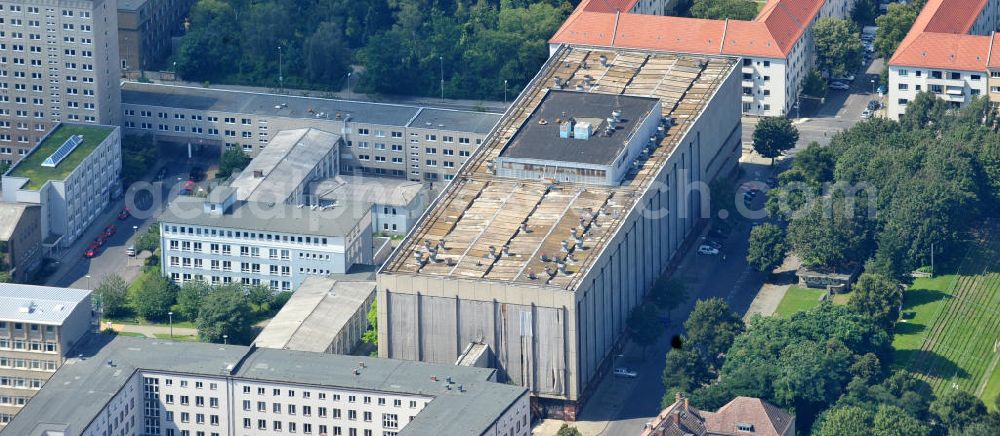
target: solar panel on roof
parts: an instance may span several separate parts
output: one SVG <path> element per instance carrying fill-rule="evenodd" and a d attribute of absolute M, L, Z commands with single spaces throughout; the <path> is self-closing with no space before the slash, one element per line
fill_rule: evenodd
<path fill-rule="evenodd" d="M 50 156 L 40 165 L 44 167 L 55 167 L 82 143 L 84 139 L 82 135 L 72 135 Z"/>

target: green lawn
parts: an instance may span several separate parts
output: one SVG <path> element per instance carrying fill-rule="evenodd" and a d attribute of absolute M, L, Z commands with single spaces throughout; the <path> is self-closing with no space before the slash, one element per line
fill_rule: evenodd
<path fill-rule="evenodd" d="M 135 332 L 117 332 L 115 333 L 122 336 L 135 337 L 145 337 L 145 335 L 141 333 Z"/>
<path fill-rule="evenodd" d="M 937 277 L 917 279 L 904 295 L 903 320 L 897 324 L 897 332 L 893 343 L 895 350 L 895 365 L 908 369 L 927 382 L 939 393 L 945 389 L 958 388 L 977 395 L 994 408 L 994 399 L 1000 389 L 1000 378 L 997 374 L 997 361 L 1000 357 L 995 348 L 1000 338 L 1000 276 L 1000 239 L 991 234 L 976 241 L 970 241 L 968 250 L 955 272 Z"/>
<path fill-rule="evenodd" d="M 991 377 L 982 393 L 981 397 L 991 411 L 998 411 L 997 403 L 997 399 L 1000 398 L 1000 371 L 994 369 L 992 373 Z"/>
<path fill-rule="evenodd" d="M 827 292 L 821 289 L 803 288 L 796 286 L 791 286 L 788 290 L 775 311 L 775 315 L 783 317 L 787 317 L 797 312 L 807 310 L 812 308 L 818 306 L 820 302 L 819 298 Z"/>
<path fill-rule="evenodd" d="M 10 173 L 10 177 L 24 177 L 30 180 L 22 188 L 28 190 L 39 190 L 48 180 L 64 180 L 114 129 L 107 127 L 62 124 L 49 135 L 36 150 L 18 163 Z M 85 139 L 80 145 L 54 168 L 40 166 L 49 157 L 72 135 L 82 135 Z"/>

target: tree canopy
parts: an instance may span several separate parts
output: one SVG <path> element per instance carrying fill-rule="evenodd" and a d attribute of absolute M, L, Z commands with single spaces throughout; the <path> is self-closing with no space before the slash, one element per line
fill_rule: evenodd
<path fill-rule="evenodd" d="M 916 6 L 916 1 L 909 4 L 890 3 L 886 13 L 876 18 L 875 22 L 878 28 L 874 41 L 874 46 L 878 56 L 887 60 L 890 58 L 911 28 L 917 17 L 922 6 Z"/>
<path fill-rule="evenodd" d="M 199 338 L 203 341 L 221 343 L 225 340 L 231 343 L 247 343 L 250 339 L 250 308 L 244 296 L 239 287 L 228 286 L 216 289 L 205 295 L 199 308 L 196 322 Z"/>
<path fill-rule="evenodd" d="M 785 257 L 787 250 L 787 246 L 785 242 L 785 232 L 783 228 L 771 223 L 765 223 L 755 227 L 750 231 L 747 259 L 751 266 L 762 272 L 767 271 L 768 272 L 781 265 Z"/>
<path fill-rule="evenodd" d="M 757 14 L 757 4 L 751 0 L 694 0 L 689 11 L 692 17 L 697 18 L 719 20 L 726 19 L 750 21 L 754 19 Z"/>
<path fill-rule="evenodd" d="M 813 35 L 818 68 L 830 76 L 838 76 L 858 70 L 860 66 L 863 52 L 863 48 L 860 41 L 860 35 L 856 24 L 847 20 L 831 17 L 825 17 L 817 20 L 813 27 Z"/>
<path fill-rule="evenodd" d="M 128 283 L 120 276 L 116 274 L 109 274 L 103 278 L 98 286 L 94 291 L 95 296 L 100 299 L 101 310 L 105 316 L 112 317 L 119 316 L 128 310 Z"/>
<path fill-rule="evenodd" d="M 782 155 L 784 151 L 788 150 L 793 148 L 798 140 L 799 134 L 797 130 L 791 123 L 789 119 L 782 117 L 764 117 L 759 120 L 755 128 L 753 135 L 753 146 L 755 151 L 763 157 L 771 159 L 773 164 L 774 158 Z"/>
<path fill-rule="evenodd" d="M 185 80 L 248 84 L 276 88 L 280 86 L 331 91 L 346 88 L 353 64 L 361 67 L 351 79 L 352 87 L 369 93 L 439 96 L 443 78 L 445 96 L 451 98 L 502 99 L 505 79 L 510 92 L 515 95 L 532 78 L 548 56 L 548 40 L 571 12 L 572 4 L 558 0 L 531 2 L 520 0 L 446 2 L 434 0 L 333 0 L 325 2 L 302 2 L 287 0 L 200 0 L 191 10 L 190 29 L 183 38 L 176 60 L 177 73 Z"/>

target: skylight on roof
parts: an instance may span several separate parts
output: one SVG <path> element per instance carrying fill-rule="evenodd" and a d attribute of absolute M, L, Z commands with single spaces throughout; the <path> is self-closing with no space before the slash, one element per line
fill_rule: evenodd
<path fill-rule="evenodd" d="M 71 153 L 82 143 L 84 139 L 82 135 L 72 135 L 50 156 L 40 165 L 44 167 L 55 167 Z"/>

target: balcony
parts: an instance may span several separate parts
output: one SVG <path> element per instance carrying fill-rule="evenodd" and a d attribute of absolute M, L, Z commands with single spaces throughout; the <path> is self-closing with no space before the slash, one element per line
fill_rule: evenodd
<path fill-rule="evenodd" d="M 753 102 L 754 100 L 754 96 L 751 94 L 742 94 L 741 97 L 741 101 L 744 102 Z"/>

